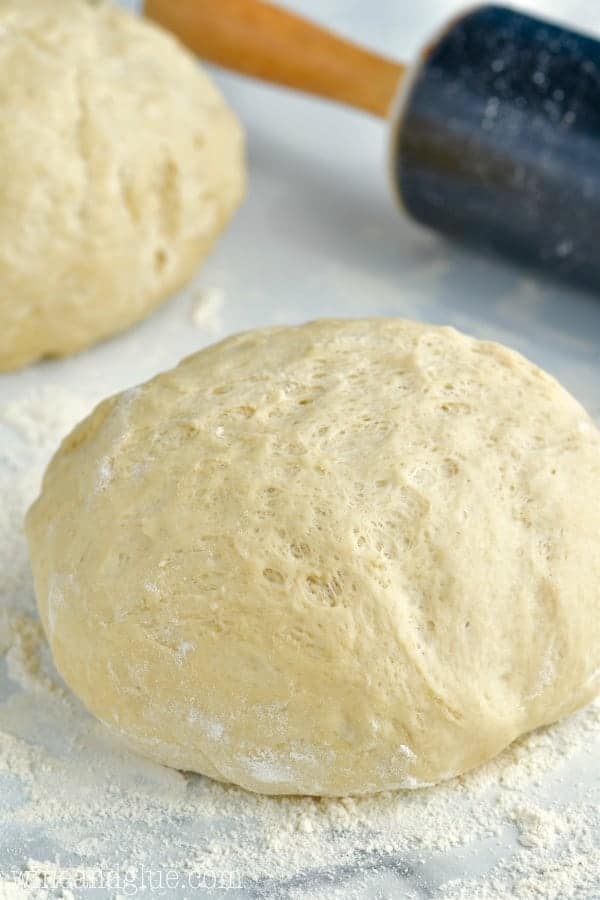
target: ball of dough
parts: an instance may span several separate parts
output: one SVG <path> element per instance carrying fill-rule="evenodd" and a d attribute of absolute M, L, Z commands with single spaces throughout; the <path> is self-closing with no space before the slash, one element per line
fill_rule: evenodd
<path fill-rule="evenodd" d="M 44 356 L 69 354 L 134 323 L 189 279 L 242 198 L 244 182 L 243 145 L 240 127 L 206 74 L 176 41 L 158 28 L 107 4 L 79 0 L 5 0 L 0 5 L 0 181 L 0 370 L 14 368 Z"/>
<path fill-rule="evenodd" d="M 28 531 L 41 616 L 60 672 L 87 706 L 135 748 L 153 759 L 269 794 L 343 795 L 425 785 L 455 776 L 494 756 L 521 734 L 559 718 L 588 701 L 600 688 L 600 435 L 583 409 L 556 381 L 514 351 L 443 328 L 394 319 L 322 322 L 247 332 L 205 349 L 142 386 L 106 400 L 65 440 L 46 473 L 41 496 L 28 514 Z"/>

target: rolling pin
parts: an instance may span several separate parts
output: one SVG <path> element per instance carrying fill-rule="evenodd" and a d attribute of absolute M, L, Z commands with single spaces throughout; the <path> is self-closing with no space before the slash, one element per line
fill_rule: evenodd
<path fill-rule="evenodd" d="M 418 222 L 485 251 L 492 251 L 592 290 L 600 290 L 600 41 L 505 7 L 486 4 L 452 20 L 424 49 L 411 68 L 365 50 L 289 12 L 257 0 L 146 0 L 145 14 L 167 28 L 204 59 L 245 74 L 338 101 L 391 120 L 391 169 L 396 193 L 403 209 Z"/>

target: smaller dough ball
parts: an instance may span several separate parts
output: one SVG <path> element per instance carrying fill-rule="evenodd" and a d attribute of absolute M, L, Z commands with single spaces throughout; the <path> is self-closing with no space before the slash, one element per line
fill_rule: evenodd
<path fill-rule="evenodd" d="M 102 403 L 65 441 L 46 472 L 42 494 L 28 515 L 27 527 L 41 617 L 58 669 L 87 706 L 135 748 L 153 759 L 266 793 L 340 795 L 419 786 L 449 778 L 488 760 L 523 733 L 565 716 L 600 690 L 600 435 L 583 409 L 557 382 L 522 357 L 496 344 L 474 340 L 451 329 L 392 319 L 320 322 L 239 334 L 196 354 L 171 371 Z"/>
<path fill-rule="evenodd" d="M 188 281 L 241 200 L 244 187 L 243 141 L 239 124 L 195 59 L 162 29 L 106 3 L 77 0 L 2 0 L 0 7 L 0 285 L 0 370 L 15 368 L 44 356 L 69 354 L 129 326 L 152 310 L 161 300 Z"/>

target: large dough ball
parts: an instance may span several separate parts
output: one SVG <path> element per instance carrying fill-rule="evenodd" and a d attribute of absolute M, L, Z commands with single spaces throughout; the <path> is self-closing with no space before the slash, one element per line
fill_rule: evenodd
<path fill-rule="evenodd" d="M 583 409 L 552 378 L 512 351 L 447 329 L 384 318 L 367 321 L 329 321 L 243 333 L 204 350 L 146 384 L 107 400 L 66 439 L 48 469 L 40 498 L 29 513 L 28 530 L 41 615 L 59 670 L 91 710 L 144 755 L 265 793 L 339 795 L 437 783 L 487 760 L 524 732 L 562 717 L 590 699 L 600 688 L 600 436 Z"/>
<path fill-rule="evenodd" d="M 108 4 L 73 0 L 1 0 L 0 17 L 0 370 L 13 368 L 46 355 L 61 355 L 76 351 L 137 321 L 188 279 L 240 201 L 244 183 L 243 145 L 240 127 L 211 82 L 188 53 L 160 29 Z"/>

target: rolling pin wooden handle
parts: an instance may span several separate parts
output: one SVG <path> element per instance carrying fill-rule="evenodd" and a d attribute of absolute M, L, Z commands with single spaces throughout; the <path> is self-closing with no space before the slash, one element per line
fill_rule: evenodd
<path fill-rule="evenodd" d="M 204 59 L 233 70 L 271 82 L 294 88 L 344 103 L 379 116 L 387 115 L 405 70 L 403 66 L 342 39 L 303 18 L 259 0 L 145 0 L 146 15 L 177 35 L 182 42 Z"/>

